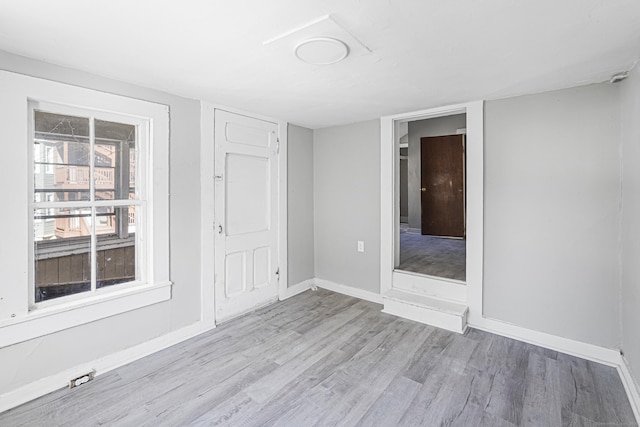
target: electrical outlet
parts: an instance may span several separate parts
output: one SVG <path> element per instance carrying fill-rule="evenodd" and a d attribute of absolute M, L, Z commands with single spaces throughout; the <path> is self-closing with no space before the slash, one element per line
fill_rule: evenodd
<path fill-rule="evenodd" d="M 358 241 L 357 244 L 357 251 L 360 252 L 364 252 L 365 250 L 364 245 L 364 241 Z"/>
<path fill-rule="evenodd" d="M 86 383 L 89 381 L 93 380 L 95 376 L 95 370 L 92 370 L 91 372 L 70 380 L 69 383 L 69 388 L 74 388 Z"/>

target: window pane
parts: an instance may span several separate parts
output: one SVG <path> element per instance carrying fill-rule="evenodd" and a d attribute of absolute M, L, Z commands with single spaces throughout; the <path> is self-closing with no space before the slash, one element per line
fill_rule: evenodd
<path fill-rule="evenodd" d="M 130 192 L 135 186 L 135 139 L 136 135 L 135 126 L 119 123 L 99 120 L 95 120 L 95 152 L 94 156 L 96 200 L 129 199 Z"/>
<path fill-rule="evenodd" d="M 132 281 L 139 278 L 136 269 L 136 244 L 135 235 L 137 212 L 136 206 L 98 208 L 96 222 L 97 244 L 97 280 L 96 287 L 99 288 Z"/>
<path fill-rule="evenodd" d="M 91 209 L 87 207 L 74 209 L 35 209 L 34 214 L 34 242 L 35 302 L 42 301 L 76 293 L 89 291 L 91 287 L 91 227 L 90 223 Z"/>
<path fill-rule="evenodd" d="M 117 153 L 115 144 L 105 143 L 96 139 L 95 148 L 94 164 L 95 168 L 95 200 L 111 200 L 115 199 L 116 177 L 116 159 Z"/>
<path fill-rule="evenodd" d="M 136 174 L 137 156 L 138 152 L 136 148 L 135 142 L 130 142 L 129 145 L 129 199 L 135 199 L 139 197 L 136 191 Z"/>
<path fill-rule="evenodd" d="M 35 129 L 33 150 L 34 168 L 34 202 L 53 202 L 75 200 L 89 200 L 89 185 L 90 181 L 89 158 L 89 118 L 60 115 L 38 111 L 34 111 L 34 123 Z"/>

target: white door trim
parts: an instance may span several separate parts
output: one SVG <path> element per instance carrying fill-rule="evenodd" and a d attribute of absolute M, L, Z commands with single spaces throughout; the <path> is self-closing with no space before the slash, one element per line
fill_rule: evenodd
<path fill-rule="evenodd" d="M 482 318 L 483 240 L 483 161 L 484 134 L 483 101 L 474 102 L 381 117 L 381 257 L 380 261 L 381 293 L 383 294 L 392 287 L 396 253 L 394 249 L 399 243 L 399 212 L 397 171 L 399 167 L 398 150 L 394 138 L 394 121 L 399 120 L 418 120 L 467 113 L 467 138 L 466 142 L 467 156 L 467 275 L 467 304 L 469 308 L 469 323 L 478 323 Z"/>
<path fill-rule="evenodd" d="M 214 111 L 218 109 L 278 124 L 279 149 L 277 158 L 278 176 L 278 216 L 279 220 L 278 245 L 278 263 L 280 274 L 278 290 L 280 299 L 285 298 L 287 286 L 287 144 L 287 122 L 241 110 L 208 102 L 201 101 L 201 138 L 200 157 L 201 177 L 201 318 L 205 325 L 215 325 L 214 282 L 215 277 L 214 260 L 214 169 L 215 152 L 214 141 Z"/>

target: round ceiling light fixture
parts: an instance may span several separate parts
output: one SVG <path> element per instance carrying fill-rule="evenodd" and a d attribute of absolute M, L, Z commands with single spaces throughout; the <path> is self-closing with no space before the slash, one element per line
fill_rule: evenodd
<path fill-rule="evenodd" d="M 337 63 L 345 59 L 349 53 L 349 48 L 343 41 L 328 37 L 315 37 L 303 41 L 295 47 L 295 54 L 297 58 L 306 63 L 317 65 L 327 65 Z"/>

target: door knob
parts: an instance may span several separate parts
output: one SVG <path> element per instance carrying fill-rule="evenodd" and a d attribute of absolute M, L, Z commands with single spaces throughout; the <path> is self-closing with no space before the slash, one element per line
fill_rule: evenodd
<path fill-rule="evenodd" d="M 424 187 L 422 187 L 421 190 L 422 192 L 426 192 L 426 188 Z"/>

